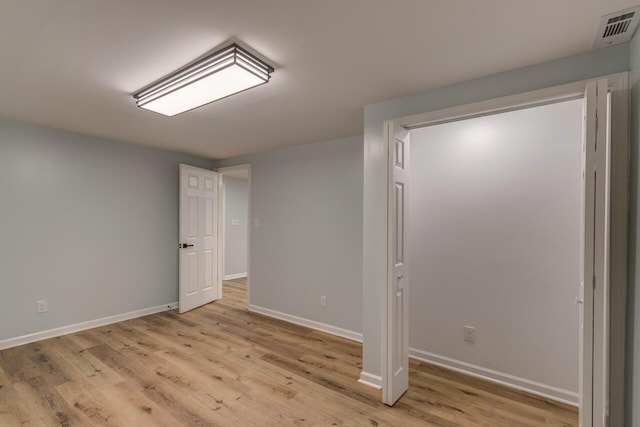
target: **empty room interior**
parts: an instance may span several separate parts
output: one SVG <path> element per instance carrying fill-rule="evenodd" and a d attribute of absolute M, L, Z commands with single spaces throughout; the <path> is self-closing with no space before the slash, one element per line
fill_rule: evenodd
<path fill-rule="evenodd" d="M 640 157 L 640 5 L 630 0 L 599 0 L 555 2 L 388 0 L 157 2 L 153 1 L 5 0 L 0 7 L 0 426 L 535 426 L 640 427 L 640 332 L 638 168 Z"/>

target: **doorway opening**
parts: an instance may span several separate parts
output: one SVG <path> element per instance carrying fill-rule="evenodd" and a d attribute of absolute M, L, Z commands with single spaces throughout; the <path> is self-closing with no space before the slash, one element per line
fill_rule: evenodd
<path fill-rule="evenodd" d="M 554 302 L 553 296 L 529 295 L 542 275 L 565 275 L 563 282 L 570 282 L 574 285 L 560 297 L 567 306 L 552 310 L 562 318 L 560 328 L 575 319 L 566 332 L 572 335 L 566 348 L 578 347 L 576 334 L 581 326 L 580 351 L 569 351 L 578 357 L 573 377 L 564 379 L 571 390 L 552 383 L 560 378 L 552 378 L 546 391 L 570 391 L 563 396 L 534 389 L 531 385 L 545 382 L 532 375 L 530 383 L 510 385 L 580 406 L 580 425 L 585 426 L 606 425 L 610 413 L 620 417 L 615 397 L 620 393 L 622 372 L 617 364 L 624 355 L 624 313 L 626 294 L 626 146 L 627 112 L 624 101 L 628 94 L 625 74 L 594 82 L 584 82 L 395 120 L 387 123 L 385 130 L 389 156 L 388 215 L 388 275 L 383 307 L 383 401 L 392 405 L 408 388 L 409 348 L 417 338 L 409 335 L 410 309 L 416 302 L 409 294 L 419 280 L 443 265 L 452 267 L 430 282 L 452 282 L 447 289 L 426 289 L 436 304 L 424 311 L 428 339 L 440 341 L 438 352 L 451 352 L 454 356 L 438 355 L 412 347 L 412 356 L 425 359 L 472 373 L 472 368 L 485 368 L 480 373 L 497 383 L 505 379 L 522 379 L 525 371 L 540 360 L 507 369 L 498 367 L 501 356 L 482 352 L 477 342 L 495 333 L 486 350 L 518 353 L 509 346 L 527 346 L 526 338 L 519 343 L 518 333 L 524 327 L 515 325 L 528 310 L 534 317 Z M 457 170 L 459 175 L 440 183 L 470 192 L 465 199 L 432 183 L 422 196 L 430 194 L 431 200 L 416 200 L 410 166 L 415 159 L 410 150 L 410 135 L 427 126 L 456 126 L 460 123 L 498 114 L 516 114 L 548 104 L 553 107 L 584 102 L 584 147 L 578 142 L 572 166 L 585 175 L 560 184 L 552 179 L 558 160 L 551 152 L 535 154 L 535 137 L 531 146 L 520 153 L 522 165 L 512 157 L 498 167 L 488 167 L 507 151 L 489 147 L 496 139 L 484 134 L 485 144 L 478 143 L 477 137 L 488 130 L 474 129 L 474 147 L 457 147 L 467 156 L 478 150 L 466 164 L 431 165 L 428 174 L 439 167 L 444 174 Z M 434 223 L 417 247 L 431 257 L 431 269 L 413 254 L 416 232 L 413 224 L 431 213 L 449 220 L 457 218 L 457 226 L 441 227 Z M 505 305 L 494 308 L 489 317 L 504 309 L 504 319 L 487 320 L 490 331 L 486 336 L 468 319 L 478 305 L 501 302 Z M 451 320 L 457 325 L 453 344 L 443 322 L 453 317 L 442 300 L 453 300 L 462 317 Z M 453 257 L 475 249 L 492 258 L 494 265 L 477 263 Z M 484 281 L 486 286 L 500 292 L 485 301 L 481 292 L 470 299 L 465 298 L 477 290 L 470 284 Z M 546 256 L 545 244 L 549 251 L 568 250 L 562 256 L 566 263 L 540 262 Z M 486 231 L 478 230 L 473 220 L 483 216 L 495 222 Z M 567 213 L 554 212 L 563 202 L 568 211 L 579 206 L 564 223 L 555 221 Z M 488 273 L 506 273 L 512 285 L 500 289 L 496 284 L 501 279 Z M 541 117 L 528 132 L 548 127 L 551 118 Z M 571 230 L 570 236 L 555 243 L 565 247 L 549 247 L 563 230 Z M 582 134 L 581 113 L 574 124 L 573 134 Z M 472 174 L 474 169 L 484 174 L 466 181 L 459 176 Z M 425 209 L 416 219 L 413 205 L 416 201 Z M 581 325 L 575 310 L 583 306 L 584 321 Z M 426 318 L 439 310 L 444 311 L 442 319 Z M 492 378 L 486 373 L 502 371 L 507 376 Z M 519 298 L 526 299 L 529 304 L 519 307 Z M 454 145 L 435 148 L 456 151 Z M 538 327 L 543 328 L 546 319 L 538 318 Z M 564 184 L 571 195 L 558 191 Z M 541 164 L 540 154 L 552 163 Z M 533 206 L 528 196 L 539 200 Z M 548 221 L 555 222 L 550 228 L 543 225 Z M 529 253 L 538 244 L 538 254 Z M 537 222 L 543 229 L 528 226 Z M 437 212 L 430 203 L 439 203 Z M 607 127 L 607 117 L 615 122 Z"/>
<path fill-rule="evenodd" d="M 497 381 L 572 405 L 578 406 L 580 307 L 577 303 L 581 280 L 581 212 L 583 99 L 566 101 L 411 130 L 411 158 L 409 196 L 409 275 L 411 279 L 409 310 L 409 357 Z"/>
<path fill-rule="evenodd" d="M 251 223 L 250 208 L 250 164 L 237 165 L 218 169 L 220 180 L 219 189 L 220 197 L 218 223 L 221 237 L 219 241 L 219 262 L 220 268 L 219 295 L 224 298 L 222 283 L 228 289 L 238 288 L 246 292 L 247 297 L 246 306 L 249 306 L 249 284 L 250 280 L 249 273 L 250 268 L 249 253 Z"/>

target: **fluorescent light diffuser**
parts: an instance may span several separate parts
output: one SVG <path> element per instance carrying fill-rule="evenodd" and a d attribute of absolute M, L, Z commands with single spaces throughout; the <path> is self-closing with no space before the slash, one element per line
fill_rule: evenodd
<path fill-rule="evenodd" d="M 138 107 L 153 111 L 168 116 L 173 116 L 248 89 L 268 82 L 273 68 L 236 44 L 227 47 L 175 72 L 158 82 L 134 94 Z"/>

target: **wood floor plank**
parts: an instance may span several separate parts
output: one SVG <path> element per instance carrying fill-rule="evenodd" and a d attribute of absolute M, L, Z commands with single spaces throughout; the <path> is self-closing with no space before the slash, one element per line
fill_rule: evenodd
<path fill-rule="evenodd" d="M 439 426 L 443 427 L 504 426 L 577 426 L 577 410 L 572 407 L 415 360 L 410 362 L 410 388 L 392 409 L 382 404 L 380 391 L 357 382 L 362 366 L 362 345 L 355 342 L 246 311 L 246 278 L 224 282 L 222 300 L 183 314 L 164 312 L 16 348 L 0 351 L 0 426 L 229 426 Z"/>
<path fill-rule="evenodd" d="M 106 400 L 111 406 L 118 409 L 118 418 L 124 420 L 123 425 L 168 427 L 179 426 L 180 424 L 163 406 L 157 404 L 146 396 L 138 389 L 135 388 L 125 381 L 116 385 L 101 389 L 102 394 Z"/>
<path fill-rule="evenodd" d="M 20 426 L 29 425 L 34 426 L 36 425 L 32 417 L 24 403 L 19 397 L 13 385 L 7 381 L 0 373 L 0 426 Z"/>
<path fill-rule="evenodd" d="M 20 398 L 27 406 L 27 410 L 39 420 L 33 425 L 40 425 L 47 426 L 51 425 L 64 427 L 88 425 L 84 418 L 80 413 L 75 411 L 73 407 L 67 404 L 63 397 L 59 394 L 54 385 L 39 377 L 33 377 L 26 382 L 22 382 L 14 384 L 14 388 Z"/>
<path fill-rule="evenodd" d="M 67 372 L 77 381 L 84 384 L 89 384 L 98 388 L 111 386 L 122 382 L 123 378 L 116 373 L 100 360 L 92 355 L 87 349 L 79 346 L 68 336 L 64 336 L 50 341 L 49 346 L 56 355 L 64 360 L 72 371 Z"/>

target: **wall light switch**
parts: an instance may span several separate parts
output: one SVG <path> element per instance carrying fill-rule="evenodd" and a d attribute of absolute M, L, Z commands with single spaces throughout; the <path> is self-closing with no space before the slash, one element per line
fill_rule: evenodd
<path fill-rule="evenodd" d="M 37 313 L 39 314 L 47 312 L 48 308 L 47 305 L 47 300 L 41 300 L 37 301 Z"/>
<path fill-rule="evenodd" d="M 320 304 L 322 307 L 326 307 L 327 303 L 326 302 L 326 296 L 321 296 L 320 299 Z"/>
<path fill-rule="evenodd" d="M 465 325 L 464 328 L 464 341 L 467 342 L 471 343 L 475 342 L 475 327 L 467 325 Z"/>

